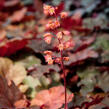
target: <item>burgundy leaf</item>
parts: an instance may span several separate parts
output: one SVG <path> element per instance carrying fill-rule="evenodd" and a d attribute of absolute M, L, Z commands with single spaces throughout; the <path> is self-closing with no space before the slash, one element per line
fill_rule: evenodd
<path fill-rule="evenodd" d="M 81 18 L 79 19 L 74 19 L 70 17 L 66 17 L 68 18 L 62 20 L 61 24 L 63 28 L 70 30 L 72 29 L 76 29 L 77 31 L 77 27 L 81 27 L 82 25 L 82 19 Z"/>
<path fill-rule="evenodd" d="M 84 41 L 81 41 L 80 45 L 79 46 L 76 50 L 75 52 L 80 51 L 90 46 L 95 40 L 95 36 L 91 37 Z"/>
<path fill-rule="evenodd" d="M 8 56 L 23 48 L 27 45 L 28 41 L 28 39 L 11 39 L 13 40 L 9 40 L 9 41 L 5 43 L 0 45 L 0 56 Z"/>
<path fill-rule="evenodd" d="M 6 79 L 4 77 L 0 76 L 0 108 L 10 108 L 14 107 L 14 102 L 16 102 L 18 100 L 23 98 L 23 95 L 22 94 L 18 89 L 12 81 L 9 86 L 8 83 Z"/>
<path fill-rule="evenodd" d="M 61 13 L 64 9 L 64 2 L 62 2 L 57 6 L 56 15 L 57 15 Z"/>
<path fill-rule="evenodd" d="M 72 54 L 69 55 L 69 61 L 64 63 L 66 64 L 65 65 L 73 64 L 74 65 L 78 64 L 83 61 L 89 58 L 97 58 L 98 57 L 98 53 L 94 51 L 89 49 L 85 49 L 85 50 L 80 51 L 76 53 Z"/>

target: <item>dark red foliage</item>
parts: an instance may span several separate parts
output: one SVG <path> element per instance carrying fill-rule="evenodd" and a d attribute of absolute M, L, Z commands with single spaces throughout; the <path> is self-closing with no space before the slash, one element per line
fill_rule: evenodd
<path fill-rule="evenodd" d="M 74 19 L 70 17 L 66 17 L 68 18 L 62 20 L 61 25 L 63 28 L 70 30 L 73 29 L 78 30 L 80 29 L 76 27 L 81 27 L 82 25 L 82 19 Z"/>
<path fill-rule="evenodd" d="M 79 78 L 78 75 L 76 75 L 74 76 L 69 80 L 73 83 L 76 83 L 77 82 Z"/>
<path fill-rule="evenodd" d="M 22 40 L 14 39 L 16 40 L 12 40 L 4 44 L 5 45 L 0 46 L 0 56 L 9 56 L 19 50 L 23 48 L 27 45 L 28 41 L 28 39 L 20 39 Z"/>
<path fill-rule="evenodd" d="M 56 13 L 56 15 L 59 15 L 61 11 L 62 12 L 64 9 L 64 2 L 62 2 L 58 5 L 60 6 L 57 6 Z"/>
<path fill-rule="evenodd" d="M 82 41 L 78 48 L 75 50 L 75 52 L 80 51 L 87 48 L 88 47 L 95 41 L 96 37 L 94 37 L 97 35 L 93 35 L 95 36 L 88 38 L 87 40 Z"/>
<path fill-rule="evenodd" d="M 4 6 L 5 0 L 0 0 L 0 11 Z"/>

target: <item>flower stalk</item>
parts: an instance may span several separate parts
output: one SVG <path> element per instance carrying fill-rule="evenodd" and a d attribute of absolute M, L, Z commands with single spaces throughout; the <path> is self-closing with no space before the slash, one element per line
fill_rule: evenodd
<path fill-rule="evenodd" d="M 66 75 L 64 69 L 63 56 L 63 51 L 62 50 L 60 51 L 61 55 L 61 68 L 64 74 L 64 82 L 65 94 L 65 108 L 63 109 L 68 109 L 67 106 L 67 92 L 66 79 Z"/>
<path fill-rule="evenodd" d="M 47 44 L 50 44 L 53 36 L 55 38 L 58 40 L 58 45 L 56 46 L 58 49 L 60 53 L 60 57 L 53 56 L 53 55 L 52 51 L 46 51 L 44 52 L 45 56 L 45 59 L 48 64 L 53 64 L 54 62 L 60 64 L 61 66 L 62 71 L 64 75 L 64 79 L 65 95 L 65 105 L 64 109 L 68 109 L 67 104 L 67 92 L 66 79 L 66 75 L 64 67 L 64 61 L 68 61 L 69 59 L 69 57 L 64 57 L 63 55 L 63 51 L 69 48 L 74 46 L 74 44 L 71 39 L 66 41 L 64 41 L 64 37 L 67 36 L 67 38 L 70 34 L 70 32 L 66 30 L 62 31 L 58 31 L 58 29 L 60 26 L 61 25 L 55 12 L 57 8 L 56 6 L 56 8 L 52 6 L 44 4 L 44 14 L 48 16 L 48 15 L 53 16 L 55 16 L 55 20 L 50 20 L 46 26 L 47 31 L 48 30 L 52 30 L 55 34 L 55 35 L 53 34 L 52 36 L 52 33 L 48 33 L 50 32 L 44 34 L 44 39 Z M 61 12 L 60 14 L 60 18 L 63 19 L 67 17 L 68 15 L 69 14 L 65 12 Z"/>

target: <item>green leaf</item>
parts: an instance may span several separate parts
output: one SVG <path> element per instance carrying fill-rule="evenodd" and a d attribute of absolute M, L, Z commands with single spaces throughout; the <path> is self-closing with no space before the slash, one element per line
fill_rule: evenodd
<path fill-rule="evenodd" d="M 40 88 L 41 84 L 39 80 L 40 79 L 34 78 L 31 76 L 27 76 L 24 80 L 23 82 L 25 86 L 26 84 L 28 86 L 28 90 L 26 91 L 26 95 L 31 98 L 34 98 L 37 92 L 36 88 L 39 86 Z"/>
<path fill-rule="evenodd" d="M 109 49 L 109 39 L 108 39 L 106 35 L 106 37 L 104 36 L 100 37 L 97 37 L 97 40 L 96 41 L 92 46 L 95 50 L 98 49 L 106 50 Z"/>
<path fill-rule="evenodd" d="M 98 83 L 97 81 L 99 87 L 105 92 L 109 92 L 109 76 L 108 72 L 104 72 L 101 76 L 100 74 L 97 78 L 98 79 Z"/>
<path fill-rule="evenodd" d="M 86 70 L 82 72 L 78 72 L 78 75 L 81 79 L 79 83 L 76 85 L 81 86 L 80 93 L 84 96 L 88 93 L 93 91 L 94 87 L 96 83 L 96 79 L 95 76 L 98 75 L 98 71 L 92 68 L 90 68 L 86 69 Z"/>
<path fill-rule="evenodd" d="M 29 55 L 31 56 L 27 56 L 22 59 L 19 60 L 15 63 L 20 63 L 27 68 L 35 65 L 40 65 L 41 64 L 41 60 L 34 56 L 35 55 Z"/>
<path fill-rule="evenodd" d="M 23 81 L 23 83 L 27 85 L 31 88 L 36 88 L 37 86 L 41 86 L 41 85 L 40 81 L 36 78 L 31 77 L 33 76 L 27 76 Z"/>

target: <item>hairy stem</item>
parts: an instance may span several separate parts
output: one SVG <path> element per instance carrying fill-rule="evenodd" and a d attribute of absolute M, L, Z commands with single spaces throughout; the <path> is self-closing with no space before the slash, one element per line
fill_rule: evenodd
<path fill-rule="evenodd" d="M 63 57 L 63 51 L 61 49 L 60 54 L 61 52 L 61 67 L 64 74 L 64 82 L 65 94 L 65 105 L 64 109 L 68 109 L 67 106 L 67 95 L 66 82 L 66 76 L 64 68 Z"/>

